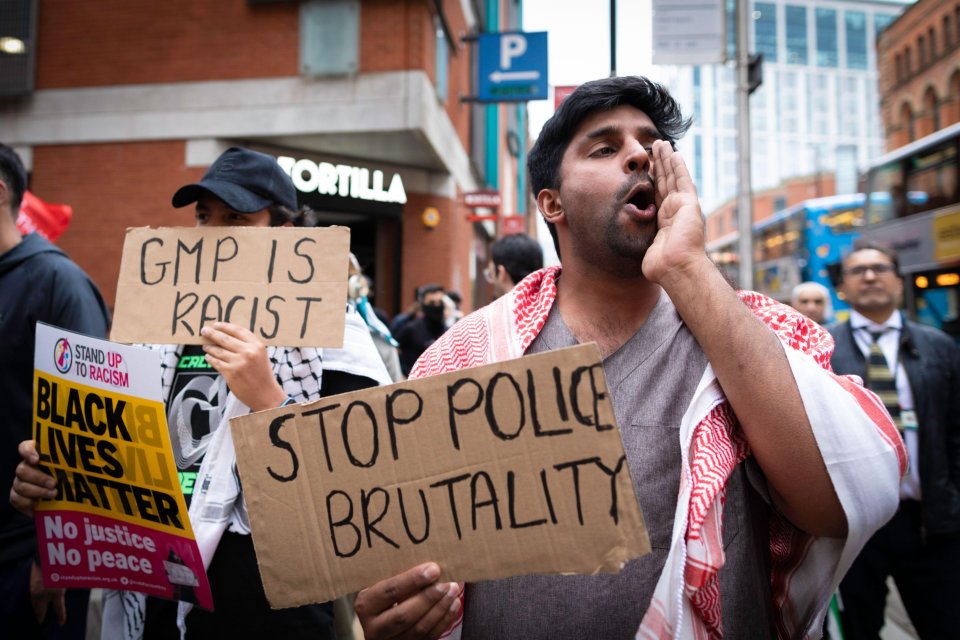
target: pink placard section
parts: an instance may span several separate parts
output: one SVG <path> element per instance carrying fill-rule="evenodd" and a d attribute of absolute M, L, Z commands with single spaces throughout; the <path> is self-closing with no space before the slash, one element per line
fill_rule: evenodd
<path fill-rule="evenodd" d="M 197 546 L 193 540 L 95 514 L 63 510 L 50 510 L 35 513 L 39 550 L 49 585 L 67 588 L 100 588 L 138 591 L 151 596 L 190 602 L 208 610 L 213 608 L 212 596 Z"/>

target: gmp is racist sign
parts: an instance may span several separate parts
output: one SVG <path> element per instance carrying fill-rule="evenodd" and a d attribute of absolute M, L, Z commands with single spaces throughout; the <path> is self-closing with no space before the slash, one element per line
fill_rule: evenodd
<path fill-rule="evenodd" d="M 128 228 L 123 250 L 111 339 L 119 342 L 201 344 L 200 328 L 215 321 L 228 321 L 247 328 L 266 344 L 290 346 L 342 347 L 348 261 L 349 229 L 342 227 L 314 228 L 261 228 L 233 227 L 225 228 Z"/>
<path fill-rule="evenodd" d="M 596 346 L 591 344 L 404 383 L 356 392 L 236 418 L 231 425 L 263 583 L 272 607 L 287 607 L 325 601 L 355 591 L 428 560 L 438 561 L 447 580 L 476 581 L 532 573 L 592 573 L 618 571 L 626 561 L 649 551 L 647 534 L 635 495 Z"/>

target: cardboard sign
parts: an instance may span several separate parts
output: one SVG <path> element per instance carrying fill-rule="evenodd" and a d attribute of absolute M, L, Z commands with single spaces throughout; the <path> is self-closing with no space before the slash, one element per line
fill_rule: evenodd
<path fill-rule="evenodd" d="M 440 563 L 446 580 L 475 581 L 532 573 L 576 573 L 617 572 L 625 562 L 649 551 L 648 538 L 635 494 L 596 346 L 590 344 L 463 371 L 338 396 L 235 418 L 231 426 L 262 579 L 268 600 L 276 608 L 331 600 L 430 560 Z"/>
<path fill-rule="evenodd" d="M 188 601 L 212 611 L 213 603 L 202 560 L 190 524 L 173 457 L 161 396 L 159 353 L 122 345 L 38 323 L 36 332 L 34 398 L 34 434 L 41 467 L 57 479 L 58 499 L 40 502 L 35 513 L 39 553 L 45 586 L 53 588 L 101 588 L 139 591 L 152 596 Z"/>
<path fill-rule="evenodd" d="M 217 321 L 228 321 L 250 329 L 264 344 L 340 348 L 343 340 L 349 241 L 349 229 L 342 227 L 314 228 L 275 227 L 271 228 L 224 227 L 216 228 L 128 228 L 123 250 L 111 340 L 132 343 L 203 344 L 199 331 L 204 325 Z"/>

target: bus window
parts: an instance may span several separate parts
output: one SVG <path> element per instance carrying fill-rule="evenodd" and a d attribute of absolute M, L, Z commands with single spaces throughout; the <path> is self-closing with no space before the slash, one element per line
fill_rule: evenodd
<path fill-rule="evenodd" d="M 907 168 L 907 189 L 911 192 L 917 192 L 911 200 L 923 196 L 926 201 L 924 209 L 934 209 L 957 203 L 960 199 L 958 188 L 957 150 L 955 142 L 951 141 L 935 147 L 910 159 Z"/>
<path fill-rule="evenodd" d="M 817 222 L 830 230 L 833 234 L 845 233 L 858 230 L 864 226 L 865 222 L 865 212 L 863 207 L 838 207 L 838 208 L 824 212 L 819 218 Z"/>
<path fill-rule="evenodd" d="M 956 123 L 880 157 L 861 177 L 860 184 L 869 196 L 867 202 L 867 225 L 873 225 L 894 219 L 921 213 L 960 203 L 960 123 Z"/>
<path fill-rule="evenodd" d="M 784 219 L 768 225 L 761 229 L 755 231 L 754 250 L 754 260 L 760 262 L 800 253 L 802 236 L 805 214 L 805 210 L 801 210 L 796 213 Z"/>
<path fill-rule="evenodd" d="M 874 224 L 910 214 L 906 206 L 906 190 L 903 184 L 903 177 L 900 162 L 894 162 L 876 168 L 867 178 L 866 191 L 869 195 L 866 206 L 867 212 L 867 224 Z"/>

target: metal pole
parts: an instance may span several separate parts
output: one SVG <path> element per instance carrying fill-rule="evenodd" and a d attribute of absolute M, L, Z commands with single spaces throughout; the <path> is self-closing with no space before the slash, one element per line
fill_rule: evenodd
<path fill-rule="evenodd" d="M 737 53 L 736 68 L 737 78 L 738 132 L 738 182 L 739 280 L 742 289 L 753 289 L 752 221 L 751 154 L 748 74 L 749 58 L 749 32 L 751 21 L 750 0 L 736 0 L 737 18 L 737 32 L 736 36 Z"/>
<path fill-rule="evenodd" d="M 611 68 L 610 77 L 616 77 L 616 11 L 616 0 L 610 0 L 610 52 Z"/>

